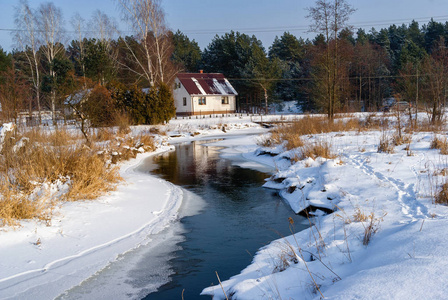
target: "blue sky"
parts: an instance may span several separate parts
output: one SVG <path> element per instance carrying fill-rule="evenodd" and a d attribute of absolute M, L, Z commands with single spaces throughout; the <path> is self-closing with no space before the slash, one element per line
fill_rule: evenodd
<path fill-rule="evenodd" d="M 305 9 L 314 5 L 315 0 L 164 0 L 163 4 L 166 14 L 169 27 L 174 31 L 178 29 L 197 41 L 202 48 L 206 47 L 216 34 L 221 35 L 233 29 L 248 34 L 254 34 L 261 40 L 267 50 L 276 36 L 281 35 L 285 31 L 289 31 L 293 34 L 307 38 L 313 38 L 315 34 L 306 33 L 310 21 L 304 17 L 308 14 Z M 367 31 L 372 27 L 383 28 L 393 24 L 409 23 L 412 19 L 416 19 L 421 25 L 427 23 L 432 16 L 438 21 L 448 21 L 448 0 L 348 0 L 357 10 L 350 19 L 350 23 L 356 27 L 364 27 Z M 85 19 L 89 19 L 94 11 L 98 9 L 106 13 L 120 23 L 120 29 L 126 31 L 126 25 L 120 21 L 120 15 L 114 0 L 54 0 L 55 5 L 61 8 L 66 22 L 66 29 L 71 30 L 69 23 L 70 18 L 78 11 Z M 13 46 L 10 34 L 6 29 L 14 28 L 14 6 L 18 4 L 19 0 L 0 0 L 0 46 L 6 50 L 11 50 Z M 29 0 L 31 7 L 38 7 L 42 0 Z"/>

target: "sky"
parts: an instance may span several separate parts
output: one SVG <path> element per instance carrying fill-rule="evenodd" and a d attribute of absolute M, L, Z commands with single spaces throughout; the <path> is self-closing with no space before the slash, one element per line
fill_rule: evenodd
<path fill-rule="evenodd" d="M 175 31 L 179 30 L 186 34 L 190 39 L 194 39 L 202 49 L 208 46 L 216 34 L 221 35 L 232 30 L 255 36 L 262 41 L 265 48 L 269 49 L 276 36 L 281 36 L 286 30 L 299 37 L 312 39 L 316 33 L 309 33 L 308 29 L 311 21 L 305 17 L 308 13 L 306 9 L 314 5 L 315 0 L 162 0 L 169 28 Z M 408 24 L 414 19 L 418 21 L 420 25 L 427 24 L 431 17 L 440 22 L 448 21 L 448 0 L 347 0 L 357 10 L 351 17 L 349 23 L 356 28 L 360 27 L 368 31 L 373 27 L 378 29 L 387 27 L 392 24 Z M 85 19 L 90 19 L 94 11 L 100 10 L 116 20 L 123 32 L 128 33 L 126 24 L 121 21 L 120 13 L 115 0 L 53 0 L 54 4 L 62 9 L 66 30 L 72 30 L 69 21 L 77 11 Z M 11 51 L 14 46 L 9 29 L 15 28 L 14 21 L 14 7 L 18 5 L 19 0 L 0 0 L 0 46 L 7 51 Z M 37 8 L 41 3 L 49 1 L 37 0 L 29 0 L 30 7 Z"/>

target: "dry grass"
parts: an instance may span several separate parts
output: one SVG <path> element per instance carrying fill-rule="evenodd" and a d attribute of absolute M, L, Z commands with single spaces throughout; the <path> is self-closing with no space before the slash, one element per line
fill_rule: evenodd
<path fill-rule="evenodd" d="M 0 157 L 0 225 L 16 225 L 19 219 L 37 219 L 49 222 L 53 208 L 62 201 L 70 201 L 94 199 L 114 189 L 121 179 L 118 172 L 118 167 L 110 164 L 113 160 L 113 153 L 120 153 L 115 162 L 133 157 L 140 152 L 154 151 L 155 147 L 152 135 L 142 134 L 136 137 L 118 137 L 113 135 L 113 131 L 104 129 L 97 131 L 95 139 L 105 149 L 98 146 L 87 147 L 83 142 L 82 136 L 71 133 L 67 130 L 47 131 L 34 129 L 23 133 L 16 132 L 12 133 L 5 139 Z M 65 190 L 58 190 L 61 186 Z"/>
<path fill-rule="evenodd" d="M 260 145 L 267 145 L 271 146 L 281 144 L 284 140 L 286 150 L 289 150 L 304 146 L 303 136 L 334 132 L 353 131 L 361 131 L 377 129 L 385 122 L 375 116 L 376 115 L 371 114 L 364 118 L 356 118 L 349 115 L 344 115 L 341 119 L 337 119 L 332 122 L 328 120 L 325 116 L 306 116 L 300 119 L 298 119 L 287 125 L 281 125 L 272 131 L 272 135 L 271 138 L 260 141 Z"/>
<path fill-rule="evenodd" d="M 410 144 L 410 143 L 412 140 L 412 135 L 410 134 L 403 134 L 401 135 L 397 133 L 394 133 L 392 137 L 392 141 L 393 145 L 397 146 L 405 144 Z"/>
<path fill-rule="evenodd" d="M 439 149 L 441 154 L 444 155 L 448 155 L 448 141 L 446 138 L 446 137 L 442 139 L 440 138 L 436 135 L 435 134 L 430 144 L 430 148 L 433 149 Z"/>
<path fill-rule="evenodd" d="M 353 221 L 356 222 L 363 222 L 367 221 L 369 217 L 366 215 L 365 214 L 360 208 L 356 208 L 353 217 Z"/>
<path fill-rule="evenodd" d="M 304 144 L 298 149 L 300 149 L 298 153 L 296 154 L 295 161 L 304 160 L 302 159 L 310 158 L 315 159 L 318 157 L 326 158 L 329 159 L 333 159 L 337 157 L 333 152 L 332 149 L 331 143 L 327 141 L 323 140 L 318 140 L 314 142 L 308 142 Z"/>
<path fill-rule="evenodd" d="M 377 153 L 392 153 L 394 152 L 394 148 L 393 144 L 388 136 L 384 131 L 382 135 L 381 135 L 377 151 L 379 152 Z"/>
<path fill-rule="evenodd" d="M 435 203 L 441 204 L 448 205 L 448 182 L 445 182 L 441 187 L 440 191 L 436 194 L 435 199 Z"/>

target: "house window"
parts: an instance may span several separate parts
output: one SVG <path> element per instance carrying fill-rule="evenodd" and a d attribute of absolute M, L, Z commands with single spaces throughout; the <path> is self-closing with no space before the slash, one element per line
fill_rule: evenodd
<path fill-rule="evenodd" d="M 229 97 L 225 96 L 223 96 L 222 99 L 222 104 L 229 104 Z"/>
<path fill-rule="evenodd" d="M 201 105 L 206 105 L 206 97 L 199 97 L 198 104 Z"/>
<path fill-rule="evenodd" d="M 180 82 L 178 83 L 175 82 L 174 85 L 174 89 L 182 88 L 181 87 L 181 83 Z"/>
<path fill-rule="evenodd" d="M 183 106 L 187 106 L 187 98 L 185 97 L 183 97 Z"/>

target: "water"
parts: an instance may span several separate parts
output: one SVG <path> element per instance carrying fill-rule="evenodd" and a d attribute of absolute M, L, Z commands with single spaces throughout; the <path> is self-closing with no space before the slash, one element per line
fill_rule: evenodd
<path fill-rule="evenodd" d="M 235 162 L 219 157 L 219 148 L 202 146 L 199 142 L 190 144 L 177 146 L 175 152 L 165 153 L 155 158 L 156 166 L 151 172 L 201 197 L 206 204 L 196 215 L 183 217 L 179 222 L 183 230 L 184 240 L 177 244 L 177 248 L 168 263 L 173 273 L 168 283 L 160 287 L 157 292 L 148 294 L 144 299 L 181 299 L 182 291 L 185 299 L 208 299 L 199 295 L 204 287 L 219 284 L 214 271 L 217 271 L 222 281 L 238 273 L 252 262 L 252 257 L 258 249 L 273 240 L 290 234 L 288 218 L 292 217 L 296 224 L 303 224 L 303 217 L 295 215 L 275 192 L 261 187 L 268 174 L 255 170 L 238 167 Z M 304 229 L 304 225 L 295 228 Z"/>
<path fill-rule="evenodd" d="M 293 218 L 295 222 L 295 230 L 305 229 L 308 223 L 303 217 L 295 215 L 275 192 L 261 187 L 271 169 L 253 163 L 249 163 L 241 157 L 226 154 L 227 159 L 220 157 L 219 148 L 201 145 L 205 142 L 197 142 L 176 146 L 176 151 L 168 152 L 147 160 L 140 166 L 139 171 L 153 174 L 182 187 L 185 193 L 179 215 L 179 221 L 172 224 L 160 233 L 149 237 L 146 244 L 124 254 L 105 268 L 59 297 L 59 299 L 140 299 L 172 300 L 182 299 L 182 292 L 185 299 L 210 299 L 199 294 L 205 287 L 218 284 L 215 271 L 219 273 L 221 280 L 225 280 L 238 273 L 251 263 L 252 257 L 259 248 L 276 239 L 290 234 L 288 218 Z M 251 166 L 246 169 L 239 166 Z"/>

